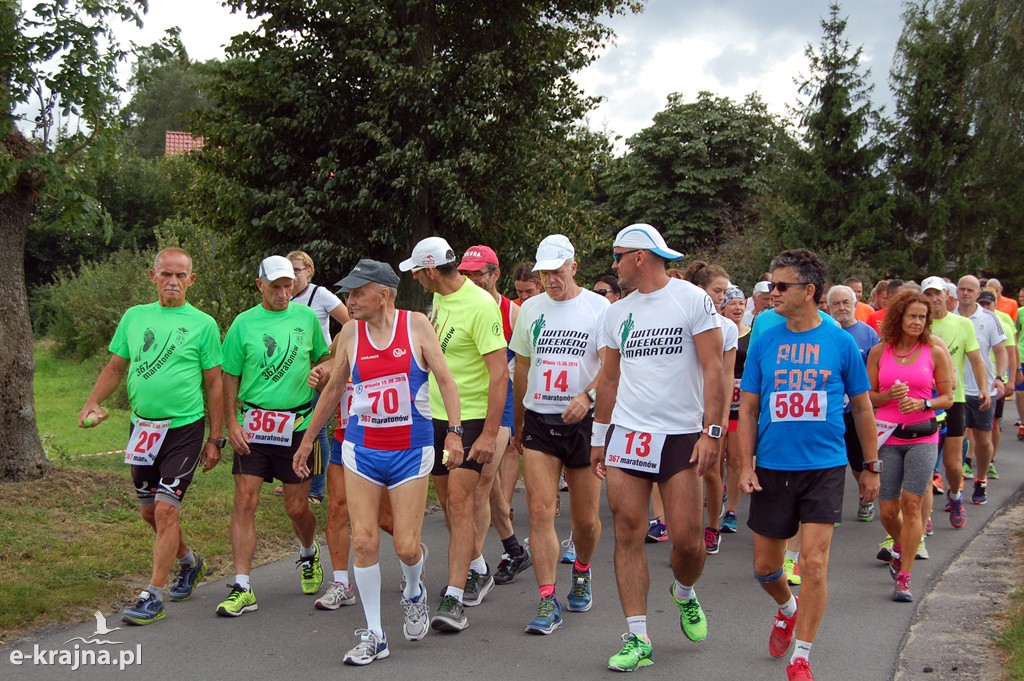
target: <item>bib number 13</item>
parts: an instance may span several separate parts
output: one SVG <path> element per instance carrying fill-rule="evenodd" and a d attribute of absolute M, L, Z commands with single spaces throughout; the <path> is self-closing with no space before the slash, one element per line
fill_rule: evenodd
<path fill-rule="evenodd" d="M 826 421 L 827 407 L 827 393 L 823 391 L 780 391 L 771 394 L 771 413 L 773 422 L 810 421 Z"/>

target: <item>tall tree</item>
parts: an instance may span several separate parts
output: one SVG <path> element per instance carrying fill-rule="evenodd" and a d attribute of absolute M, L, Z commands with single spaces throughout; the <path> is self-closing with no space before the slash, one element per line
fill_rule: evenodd
<path fill-rule="evenodd" d="M 101 133 L 112 117 L 118 90 L 115 67 L 125 57 L 108 23 L 115 18 L 140 24 L 139 12 L 146 7 L 145 0 L 45 0 L 25 14 L 17 0 L 0 0 L 0 68 L 4 76 L 2 83 L 4 108 L 0 126 L 0 251 L 14 255 L 14 265 L 0 281 L 0 392 L 5 397 L 0 405 L 0 421 L 5 425 L 4 437 L 0 438 L 0 480 L 21 480 L 42 476 L 49 467 L 38 436 L 32 387 L 34 367 L 32 333 L 29 319 L 23 266 L 26 235 L 34 207 L 44 187 L 57 194 L 63 193 L 63 167 Z M 65 120 L 80 119 L 82 129 L 58 146 L 48 136 L 56 110 Z M 18 127 L 30 102 L 41 102 L 36 121 L 42 137 L 28 140 Z"/>
<path fill-rule="evenodd" d="M 903 266 L 902 249 L 893 248 L 890 229 L 891 207 L 881 166 L 884 150 L 878 135 L 880 116 L 870 101 L 871 85 L 866 81 L 870 72 L 860 70 L 861 48 L 853 49 L 845 35 L 847 20 L 840 16 L 840 4 L 832 3 L 827 19 L 821 19 L 822 37 L 817 49 L 808 43 L 805 53 L 809 62 L 810 75 L 797 80 L 799 94 L 803 97 L 794 109 L 801 134 L 800 144 L 791 150 L 791 170 L 784 182 L 785 194 L 796 210 L 781 226 L 784 237 L 792 245 L 798 244 L 849 260 L 869 256 L 882 267 Z"/>
<path fill-rule="evenodd" d="M 600 143 L 582 130 L 579 121 L 592 104 L 569 77 L 591 62 L 611 33 L 598 19 L 605 13 L 640 9 L 636 0 L 528 0 L 511 4 L 470 0 L 350 0 L 344 3 L 297 0 L 229 0 L 233 8 L 262 18 L 259 29 L 235 37 L 200 130 L 207 142 L 201 160 L 208 179 L 201 203 L 208 220 L 231 234 L 244 234 L 246 250 L 255 255 L 302 243 L 327 270 L 346 268 L 359 257 L 372 256 L 393 262 L 406 257 L 414 242 L 433 233 L 446 236 L 456 249 L 482 241 L 515 256 L 533 248 L 538 230 L 553 226 L 566 233 L 592 235 L 600 212 L 579 209 L 578 191 L 589 184 L 587 159 L 600 153 Z"/>

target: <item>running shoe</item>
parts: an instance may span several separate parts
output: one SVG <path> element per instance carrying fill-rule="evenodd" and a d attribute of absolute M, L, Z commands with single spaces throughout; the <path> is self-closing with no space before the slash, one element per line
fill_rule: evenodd
<path fill-rule="evenodd" d="M 563 564 L 571 564 L 575 562 L 576 558 L 576 552 L 574 544 L 570 535 L 570 538 L 560 543 L 565 549 L 561 557 L 560 562 Z"/>
<path fill-rule="evenodd" d="M 420 585 L 420 595 L 415 602 L 403 596 L 401 602 L 404 612 L 404 619 L 403 632 L 406 639 L 410 641 L 417 641 L 423 638 L 428 633 L 430 622 L 430 611 L 427 602 L 427 592 L 421 580 Z"/>
<path fill-rule="evenodd" d="M 343 661 L 345 665 L 365 666 L 377 659 L 384 659 L 390 655 L 385 636 L 378 637 L 374 632 L 366 629 L 358 629 L 355 633 L 360 636 L 360 642 L 345 654 Z"/>
<path fill-rule="evenodd" d="M 229 596 L 223 602 L 218 605 L 216 612 L 219 616 L 237 617 L 247 612 L 258 610 L 258 607 L 254 593 L 251 588 L 243 589 L 239 584 L 232 584 Z"/>
<path fill-rule="evenodd" d="M 786 667 L 787 681 L 814 681 L 814 677 L 811 671 L 809 663 L 806 658 L 796 658 Z"/>
<path fill-rule="evenodd" d="M 563 492 L 568 491 L 568 485 L 563 471 L 560 476 L 559 485 L 559 491 Z"/>
<path fill-rule="evenodd" d="M 963 475 L 964 479 L 974 479 L 974 474 L 973 469 L 970 463 L 963 463 Z"/>
<path fill-rule="evenodd" d="M 649 666 L 654 664 L 653 660 L 652 645 L 647 637 L 630 633 L 622 634 L 622 639 L 625 643 L 618 653 L 609 658 L 608 668 L 614 671 L 625 672 L 635 671 L 639 668 Z"/>
<path fill-rule="evenodd" d="M 897 602 L 912 602 L 913 600 L 910 588 L 911 576 L 905 572 L 901 572 L 896 576 L 892 599 Z"/>
<path fill-rule="evenodd" d="M 868 502 L 866 503 L 859 503 L 857 515 L 857 520 L 861 522 L 872 522 L 875 516 L 875 507 L 873 502 Z"/>
<path fill-rule="evenodd" d="M 889 569 L 890 575 L 893 580 L 896 580 L 899 574 L 902 570 L 902 565 L 901 554 L 895 551 L 892 551 L 892 558 L 889 564 Z"/>
<path fill-rule="evenodd" d="M 668 541 L 667 529 L 666 525 L 662 522 L 660 518 L 654 518 L 649 521 L 649 528 L 645 540 L 646 543 L 656 543 Z"/>
<path fill-rule="evenodd" d="M 879 545 L 879 549 L 876 558 L 883 562 L 890 562 L 892 558 L 892 548 L 894 544 L 893 538 L 887 534 L 884 539 Z"/>
<path fill-rule="evenodd" d="M 357 599 L 353 589 L 339 582 L 332 582 L 324 595 L 315 601 L 314 605 L 316 609 L 323 610 L 336 610 L 343 606 L 348 606 L 356 604 Z"/>
<path fill-rule="evenodd" d="M 541 598 L 536 616 L 526 625 L 525 629 L 526 633 L 542 635 L 548 635 L 552 633 L 557 629 L 563 627 L 563 620 L 561 614 L 561 607 L 554 595 L 545 598 Z"/>
<path fill-rule="evenodd" d="M 323 569 L 320 560 L 320 548 L 318 542 L 314 542 L 314 555 L 307 557 L 300 556 L 296 563 L 297 568 L 301 568 L 301 575 L 300 582 L 303 593 L 309 595 L 316 594 L 321 588 L 323 581 Z"/>
<path fill-rule="evenodd" d="M 929 517 L 925 525 L 925 533 L 924 531 L 925 536 L 934 536 L 934 525 L 932 519 Z"/>
<path fill-rule="evenodd" d="M 930 557 L 926 547 L 925 541 L 925 537 L 923 535 L 915 555 L 917 559 L 924 560 L 928 560 Z"/>
<path fill-rule="evenodd" d="M 793 586 L 798 586 L 801 584 L 802 580 L 799 573 L 799 565 L 797 560 L 789 558 L 784 558 L 783 569 L 788 583 Z"/>
<path fill-rule="evenodd" d="M 152 596 L 149 591 L 142 591 L 138 599 L 134 605 L 122 611 L 121 621 L 126 624 L 137 625 L 141 626 L 150 624 L 165 618 L 166 614 L 164 603 L 160 600 Z"/>
<path fill-rule="evenodd" d="M 979 505 L 983 505 L 987 503 L 987 482 L 975 480 L 974 487 L 974 491 L 971 497 L 972 504 Z"/>
<path fill-rule="evenodd" d="M 168 591 L 168 600 L 175 602 L 186 601 L 191 598 L 197 585 L 207 573 L 205 561 L 200 557 L 196 555 L 196 563 L 190 566 L 179 564 L 179 571 L 174 583 Z"/>
<path fill-rule="evenodd" d="M 952 527 L 956 529 L 960 529 L 964 527 L 966 523 L 966 519 L 965 506 L 962 499 L 949 500 L 950 513 L 949 517 Z"/>
<path fill-rule="evenodd" d="M 706 527 L 704 532 L 704 537 L 707 555 L 714 555 L 719 553 L 720 545 L 720 533 L 712 528 Z"/>
<path fill-rule="evenodd" d="M 989 466 L 987 474 L 987 479 L 999 480 L 999 475 L 993 462 Z"/>
<path fill-rule="evenodd" d="M 768 646 L 770 655 L 777 658 L 784 656 L 790 647 L 795 633 L 795 629 L 798 612 L 796 612 L 790 617 L 786 617 L 779 608 L 773 621 L 773 625 L 769 640 Z"/>
<path fill-rule="evenodd" d="M 454 597 L 446 594 L 442 599 L 434 616 L 430 623 L 431 628 L 438 631 L 457 632 L 464 630 L 468 625 L 468 619 L 464 613 L 463 604 Z"/>
<path fill-rule="evenodd" d="M 731 511 L 727 511 L 724 516 L 719 531 L 721 533 L 737 533 L 738 518 L 735 512 Z"/>
<path fill-rule="evenodd" d="M 587 572 L 579 572 L 574 568 L 572 571 L 572 586 L 567 599 L 567 609 L 572 612 L 585 612 L 590 610 L 592 606 L 592 586 L 591 573 L 589 569 Z"/>
<path fill-rule="evenodd" d="M 938 473 L 933 473 L 932 479 L 932 483 L 933 495 L 941 495 L 944 493 L 944 489 L 941 475 Z"/>
<path fill-rule="evenodd" d="M 520 572 L 530 567 L 532 563 L 529 553 L 524 547 L 520 554 L 514 558 L 507 553 L 503 553 L 493 578 L 495 584 L 502 585 L 511 584 Z"/>
<path fill-rule="evenodd" d="M 680 613 L 680 628 L 690 641 L 699 642 L 706 638 L 708 629 L 707 620 L 694 591 L 692 598 L 686 601 L 679 601 L 675 594 L 675 580 L 670 585 L 670 594 Z"/>
<path fill-rule="evenodd" d="M 472 607 L 477 606 L 482 603 L 484 598 L 493 588 L 495 584 L 494 576 L 488 570 L 488 574 L 482 575 L 476 571 L 471 569 L 468 575 L 463 598 L 463 605 L 466 607 Z"/>

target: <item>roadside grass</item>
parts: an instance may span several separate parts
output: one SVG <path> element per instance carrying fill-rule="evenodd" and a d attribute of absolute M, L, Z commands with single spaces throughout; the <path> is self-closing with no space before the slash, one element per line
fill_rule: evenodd
<path fill-rule="evenodd" d="M 999 617 L 1003 622 L 1002 633 L 997 641 L 1005 653 L 1004 674 L 1003 678 L 1007 681 L 1024 681 L 1024 588 L 1018 587 L 1011 596 L 1013 604 L 1006 612 L 1000 613 Z M 1012 535 L 1014 542 L 1013 551 L 1020 565 L 1020 558 L 1024 557 L 1024 530 L 1017 530 Z"/>

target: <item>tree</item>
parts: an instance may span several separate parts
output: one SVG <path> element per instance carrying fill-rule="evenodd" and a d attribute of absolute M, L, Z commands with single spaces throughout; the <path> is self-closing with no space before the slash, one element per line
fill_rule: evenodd
<path fill-rule="evenodd" d="M 904 267 L 903 249 L 893 242 L 891 228 L 891 207 L 881 165 L 884 149 L 877 135 L 881 117 L 870 102 L 871 87 L 867 82 L 868 71 L 860 71 L 861 48 L 853 50 L 845 37 L 846 19 L 840 17 L 840 5 L 832 3 L 828 19 L 821 19 L 823 34 L 817 50 L 809 44 L 806 49 L 811 75 L 797 80 L 800 95 L 805 98 L 795 107 L 801 143 L 790 150 L 789 171 L 783 179 L 783 193 L 796 210 L 793 217 L 780 225 L 781 234 L 790 246 L 802 246 L 824 252 L 847 252 L 849 257 L 869 259 L 882 269 Z"/>
<path fill-rule="evenodd" d="M 116 66 L 124 57 L 108 22 L 115 18 L 140 24 L 139 11 L 145 9 L 145 0 L 45 0 L 28 13 L 22 13 L 18 0 L 0 0 L 0 66 L 5 107 L 0 125 L 0 250 L 14 255 L 14 266 L 0 282 L 0 377 L 0 392 L 4 397 L 0 413 L 6 431 L 0 441 L 0 481 L 38 478 L 49 469 L 37 431 L 32 384 L 34 367 L 32 334 L 28 311 L 23 262 L 27 229 L 42 188 L 58 195 L 63 192 L 63 167 L 103 132 L 112 115 L 117 91 Z M 81 120 L 81 129 L 57 146 L 48 137 L 55 110 L 66 120 Z M 35 98 L 44 103 L 36 119 L 42 138 L 28 140 L 18 127 L 29 102 Z"/>
<path fill-rule="evenodd" d="M 786 134 L 782 125 L 756 95 L 751 95 L 742 104 L 702 91 L 695 102 L 686 103 L 680 93 L 670 95 L 666 108 L 655 115 L 651 125 L 628 139 L 629 153 L 613 162 L 603 181 L 609 211 L 619 223 L 648 222 L 658 227 L 670 242 L 688 252 L 709 248 L 720 242 L 726 225 L 739 234 L 753 218 L 748 211 L 752 198 L 768 190 L 770 173 L 783 161 L 779 149 Z"/>
<path fill-rule="evenodd" d="M 207 220 L 226 233 L 243 236 L 245 252 L 250 258 L 302 244 L 328 273 L 345 271 L 361 256 L 395 262 L 406 257 L 417 239 L 442 233 L 457 250 L 483 240 L 513 258 L 533 250 L 540 230 L 552 227 L 571 235 L 584 235 L 591 241 L 600 212 L 575 208 L 580 188 L 589 185 L 587 159 L 601 152 L 578 122 L 592 104 L 569 77 L 590 62 L 611 31 L 597 20 L 602 13 L 640 9 L 634 0 L 530 0 L 514 3 L 482 3 L 475 0 L 355 0 L 344 5 L 293 0 L 231 0 L 231 7 L 263 18 L 258 30 L 234 37 L 212 93 L 213 108 L 202 117 L 199 130 L 207 142 L 200 160 L 205 174 L 199 205 Z"/>

